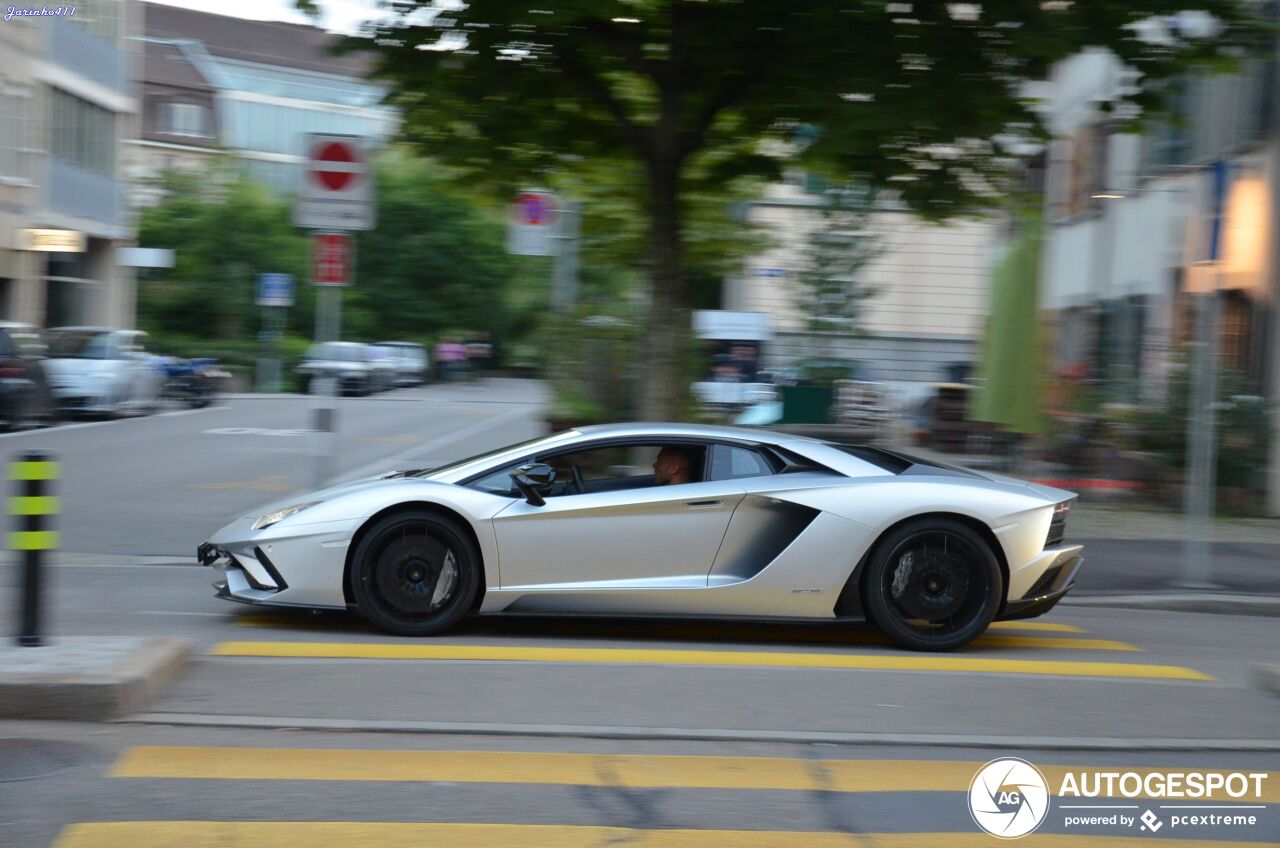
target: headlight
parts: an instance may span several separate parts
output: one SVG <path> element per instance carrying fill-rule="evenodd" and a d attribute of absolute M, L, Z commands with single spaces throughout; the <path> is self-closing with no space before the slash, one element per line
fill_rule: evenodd
<path fill-rule="evenodd" d="M 302 503 L 289 506 L 272 513 L 263 516 L 256 520 L 252 526 L 253 530 L 263 529 L 281 521 L 301 511 L 316 505 L 321 502 L 319 501 Z"/>

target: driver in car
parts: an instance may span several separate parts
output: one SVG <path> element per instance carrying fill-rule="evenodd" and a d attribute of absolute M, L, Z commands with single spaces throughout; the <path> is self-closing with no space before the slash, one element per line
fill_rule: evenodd
<path fill-rule="evenodd" d="M 668 446 L 660 450 L 652 466 L 657 485 L 681 484 L 691 482 L 690 477 L 691 460 L 688 452 Z"/>

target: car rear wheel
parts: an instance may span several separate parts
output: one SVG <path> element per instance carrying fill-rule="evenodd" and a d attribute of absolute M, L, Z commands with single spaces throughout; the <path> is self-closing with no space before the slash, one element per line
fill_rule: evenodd
<path fill-rule="evenodd" d="M 1002 571 L 990 545 L 975 531 L 961 522 L 945 519 L 925 519 L 904 524 L 881 541 L 869 563 L 862 583 L 868 616 L 897 645 L 916 650 L 951 650 L 962 647 L 985 631 L 998 610 L 1004 591 Z"/>
<path fill-rule="evenodd" d="M 376 627 L 390 633 L 407 636 L 427 636 L 443 632 L 461 620 L 471 608 L 480 584 L 480 558 L 469 536 L 454 521 L 432 512 L 419 510 L 391 515 L 377 522 L 364 536 L 353 555 L 352 566 L 352 590 L 358 609 Z"/>

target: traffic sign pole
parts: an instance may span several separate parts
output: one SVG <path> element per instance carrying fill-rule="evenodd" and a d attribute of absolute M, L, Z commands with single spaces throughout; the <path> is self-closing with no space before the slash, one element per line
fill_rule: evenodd
<path fill-rule="evenodd" d="M 1202 590 L 1221 588 L 1212 582 L 1212 556 L 1210 542 L 1213 531 L 1212 518 L 1215 501 L 1217 453 L 1218 329 L 1222 266 L 1222 250 L 1226 226 L 1225 201 L 1230 181 L 1230 164 L 1219 160 L 1211 166 L 1211 192 L 1209 208 L 1206 259 L 1212 279 L 1209 291 L 1195 295 L 1195 340 L 1192 346 L 1192 362 L 1185 472 L 1183 569 L 1179 587 Z"/>
<path fill-rule="evenodd" d="M 315 341 L 320 343 L 340 340 L 342 287 L 351 285 L 354 277 L 353 242 L 351 231 L 374 229 L 373 182 L 365 156 L 363 138 L 328 134 L 309 134 L 307 138 L 308 159 L 294 212 L 294 222 L 299 227 L 313 230 L 312 283 L 316 286 Z M 332 474 L 336 449 L 337 418 L 335 397 L 340 387 L 335 381 L 316 379 L 312 381 L 314 446 L 313 481 L 318 486 L 323 485 Z"/>

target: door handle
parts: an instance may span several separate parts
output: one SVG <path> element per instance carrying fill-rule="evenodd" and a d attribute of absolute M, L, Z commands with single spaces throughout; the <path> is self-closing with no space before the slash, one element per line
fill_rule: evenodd
<path fill-rule="evenodd" d="M 723 501 L 718 499 L 709 499 L 705 500 L 699 500 L 686 502 L 686 506 L 691 508 L 704 507 L 719 506 L 723 505 Z"/>

